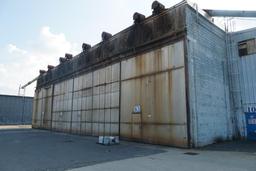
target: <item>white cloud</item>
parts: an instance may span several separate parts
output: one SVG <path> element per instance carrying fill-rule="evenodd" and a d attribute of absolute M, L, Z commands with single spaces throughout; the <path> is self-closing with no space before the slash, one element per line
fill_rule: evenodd
<path fill-rule="evenodd" d="M 57 52 L 65 53 L 63 52 L 68 52 L 72 53 L 72 52 L 76 51 L 76 45 L 71 43 L 68 41 L 67 40 L 64 34 L 62 33 L 55 34 L 51 32 L 50 27 L 46 26 L 42 28 L 40 33 L 40 37 L 44 44 L 48 50 L 54 50 L 52 51 L 59 53 Z"/>
<path fill-rule="evenodd" d="M 46 26 L 42 27 L 39 33 L 38 38 L 36 38 L 32 45 L 31 45 L 25 49 L 20 48 L 16 45 L 12 43 L 7 45 L 8 58 L 12 60 L 9 62 L 0 64 L 0 94 L 12 94 L 17 95 L 18 89 L 20 85 L 23 85 L 37 76 L 38 76 L 40 69 L 46 69 L 48 64 L 53 65 L 58 65 L 58 58 L 66 53 L 79 54 L 79 49 L 77 43 L 72 43 L 68 41 L 64 33 L 55 33 L 51 32 L 50 27 Z M 33 96 L 34 91 L 35 83 L 26 89 L 26 95 Z"/>
<path fill-rule="evenodd" d="M 7 72 L 4 65 L 2 64 L 0 64 L 0 75 L 4 74 L 8 73 Z"/>
<path fill-rule="evenodd" d="M 28 52 L 24 50 L 23 50 L 19 48 L 16 48 L 18 47 L 12 44 L 8 44 L 8 52 L 11 53 L 25 54 Z"/>

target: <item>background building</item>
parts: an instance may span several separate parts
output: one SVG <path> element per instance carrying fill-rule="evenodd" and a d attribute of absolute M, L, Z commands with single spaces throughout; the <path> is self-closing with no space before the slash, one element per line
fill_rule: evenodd
<path fill-rule="evenodd" d="M 256 28 L 246 30 L 228 34 L 227 44 L 227 48 L 229 65 L 229 70 L 230 92 L 231 92 L 233 120 L 236 124 L 235 125 L 235 129 L 239 137 L 247 137 L 247 135 L 249 139 L 256 139 L 256 115 L 251 116 L 251 121 L 255 124 L 248 124 L 248 117 L 246 120 L 246 115 L 251 115 L 250 113 L 256 113 L 256 78 L 254 73 L 256 72 Z"/>
<path fill-rule="evenodd" d="M 32 122 L 32 111 L 33 97 L 12 96 L 8 95 L 0 95 L 0 125 L 5 125 L 24 124 L 31 124 Z"/>

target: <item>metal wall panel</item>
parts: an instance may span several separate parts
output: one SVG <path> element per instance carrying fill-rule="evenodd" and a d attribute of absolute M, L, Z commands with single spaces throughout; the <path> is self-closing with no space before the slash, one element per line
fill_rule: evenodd
<path fill-rule="evenodd" d="M 147 53 L 130 58 L 119 63 L 113 64 L 86 74 L 81 75 L 54 85 L 53 107 L 52 114 L 52 129 L 58 131 L 69 132 L 77 134 L 90 135 L 96 136 L 103 135 L 119 135 L 119 130 L 121 130 L 120 136 L 124 138 L 135 139 L 141 141 L 158 144 L 173 145 L 184 147 L 188 146 L 186 108 L 185 76 L 184 59 L 184 42 L 181 41 Z M 39 100 L 37 107 L 38 110 L 43 110 L 45 104 L 50 106 L 50 102 L 46 102 L 49 93 L 44 91 L 38 91 L 38 96 L 43 96 Z M 133 107 L 141 104 L 142 110 L 142 114 L 133 114 Z M 42 111 L 38 111 L 38 119 L 46 114 L 42 115 Z M 49 129 L 46 125 L 41 125 L 41 127 Z M 120 97 L 121 99 L 121 111 L 119 111 L 120 105 Z"/>
<path fill-rule="evenodd" d="M 33 98 L 31 97 L 14 96 L 6 95 L 0 95 L 0 125 L 20 124 L 31 124 L 32 112 L 32 108 Z"/>
<path fill-rule="evenodd" d="M 41 119 L 42 119 L 41 123 L 41 127 L 48 129 L 52 128 L 51 127 L 52 114 L 51 110 L 52 106 L 52 86 L 51 86 L 47 88 L 42 90 L 43 91 L 42 95 L 43 93 L 43 110 Z"/>
<path fill-rule="evenodd" d="M 43 88 L 37 91 L 35 97 L 35 101 L 37 101 L 34 113 L 33 127 L 51 129 L 58 131 L 75 133 L 76 134 L 92 135 L 96 136 L 101 135 L 119 135 L 119 125 L 118 123 L 119 119 L 119 85 L 120 62 L 103 68 L 90 73 L 84 74 L 76 77 L 56 84 L 47 89 Z M 54 96 L 50 95 L 54 87 Z M 52 112 L 51 109 L 51 104 L 52 106 Z"/>
<path fill-rule="evenodd" d="M 37 122 L 36 117 L 37 119 L 37 113 L 39 112 L 37 112 L 39 108 L 39 104 L 37 103 L 39 103 L 38 98 L 38 94 L 39 96 L 38 91 L 35 91 L 34 95 L 33 104 L 33 110 L 32 119 L 32 123 L 33 127 L 36 127 Z"/>
<path fill-rule="evenodd" d="M 35 128 L 40 128 L 51 129 L 52 119 L 52 90 L 53 86 L 49 86 L 51 87 L 43 88 L 35 92 L 34 103 L 33 117 L 33 121 L 32 126 Z"/>
<path fill-rule="evenodd" d="M 37 114 L 38 106 L 38 93 L 36 92 L 34 93 L 33 104 L 32 119 L 32 125 L 36 125 L 36 120 L 35 119 Z"/>
<path fill-rule="evenodd" d="M 235 114 L 234 122 L 236 125 L 238 136 L 245 137 L 247 136 L 246 127 L 246 123 L 245 112 L 253 112 L 256 108 L 256 84 L 255 80 L 256 64 L 256 54 L 252 54 L 240 57 L 238 53 L 238 46 L 239 42 L 247 40 L 256 38 L 256 29 L 254 28 L 252 29 L 246 30 L 234 33 L 230 33 L 227 38 L 227 46 L 229 60 L 228 61 L 229 71 L 230 89 L 232 97 L 233 103 L 233 111 Z"/>
<path fill-rule="evenodd" d="M 118 135 L 119 133 L 118 125 L 119 115 L 119 80 L 120 66 L 120 62 L 115 64 L 111 65 L 93 72 L 93 81 L 92 114 L 92 133 L 94 136 L 103 135 Z"/>
<path fill-rule="evenodd" d="M 87 135 L 92 135 L 92 116 L 93 112 L 92 108 L 93 100 L 93 81 L 92 77 L 93 75 L 92 73 L 88 73 L 88 74 L 82 76 L 82 83 L 81 98 L 81 110 L 82 108 L 81 115 L 81 121 L 80 130 L 80 134 Z"/>
<path fill-rule="evenodd" d="M 122 76 L 121 95 L 121 136 L 126 138 L 138 140 L 151 143 L 173 145 L 187 147 L 187 129 L 186 106 L 185 78 L 184 67 L 184 52 L 183 41 L 181 41 L 176 43 L 130 59 L 122 61 L 121 72 Z M 135 105 L 140 105 L 142 110 L 141 113 L 133 113 L 133 109 Z"/>
<path fill-rule="evenodd" d="M 39 91 L 38 89 L 35 93 L 34 102 L 35 100 L 35 107 L 34 111 L 32 121 L 33 119 L 32 124 L 33 128 L 40 128 L 41 124 L 41 120 L 42 108 L 42 93 L 41 88 Z"/>
<path fill-rule="evenodd" d="M 58 131 L 66 132 L 70 132 L 71 122 L 72 105 L 73 89 L 73 79 L 69 79 L 54 85 L 54 91 L 53 102 L 52 121 L 52 125 L 51 129 Z"/>

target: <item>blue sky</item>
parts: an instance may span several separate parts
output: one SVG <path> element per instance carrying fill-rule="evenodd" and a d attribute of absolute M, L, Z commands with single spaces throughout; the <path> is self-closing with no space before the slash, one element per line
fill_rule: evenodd
<path fill-rule="evenodd" d="M 152 0 L 72 0 L 0 0 L 0 19 L 1 23 L 0 30 L 0 94 L 17 94 L 19 85 L 24 84 L 38 75 L 39 69 L 46 69 L 47 64 L 57 65 L 58 61 L 58 57 L 62 56 L 67 52 L 75 54 L 81 52 L 81 44 L 85 42 L 93 45 L 99 42 L 101 38 L 101 32 L 106 31 L 114 34 L 129 26 L 133 23 L 132 16 L 134 12 L 139 12 L 149 16 L 151 13 L 151 6 Z M 193 1 L 199 4 L 199 8 L 224 9 L 256 10 L 256 3 L 252 0 L 242 0 L 224 1 L 217 0 L 213 1 L 199 0 Z M 250 22 L 244 21 L 236 21 L 236 28 L 247 26 L 256 26 L 255 20 Z M 181 1 L 177 0 L 160 0 L 167 8 Z M 27 95 L 33 95 L 35 84 L 27 88 Z"/>

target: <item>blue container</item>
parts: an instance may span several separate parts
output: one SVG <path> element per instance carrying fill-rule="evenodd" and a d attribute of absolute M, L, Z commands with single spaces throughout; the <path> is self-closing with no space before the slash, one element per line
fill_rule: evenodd
<path fill-rule="evenodd" d="M 247 131 L 247 138 L 248 140 L 252 140 L 256 141 L 256 113 L 245 113 L 246 117 Z"/>

